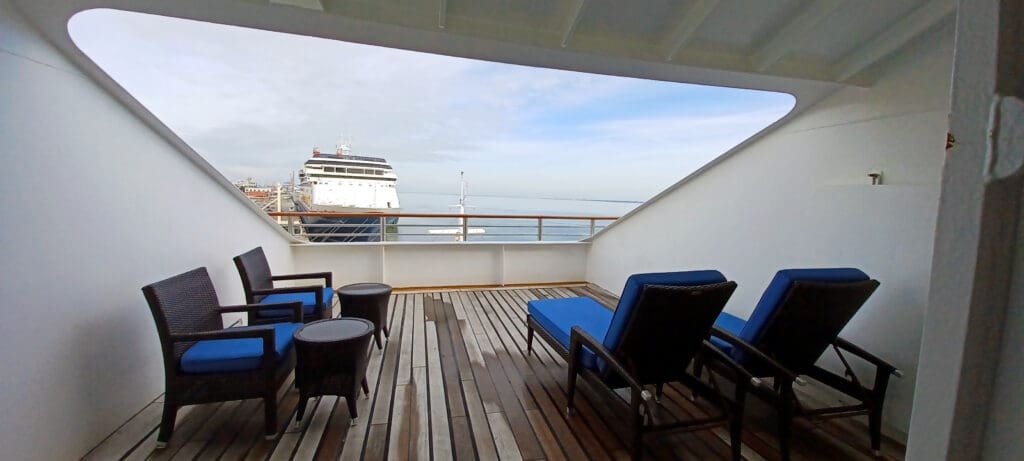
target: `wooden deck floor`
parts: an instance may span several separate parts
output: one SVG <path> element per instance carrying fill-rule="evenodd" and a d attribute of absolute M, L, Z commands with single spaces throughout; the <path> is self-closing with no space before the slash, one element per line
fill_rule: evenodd
<path fill-rule="evenodd" d="M 535 355 L 525 355 L 525 329 L 526 301 L 538 298 L 590 295 L 607 304 L 615 300 L 582 287 L 433 292 L 397 294 L 391 298 L 391 337 L 383 351 L 373 348 L 368 371 L 371 393 L 358 401 L 359 416 L 351 426 L 343 398 L 328 397 L 310 402 L 301 428 L 293 423 L 298 394 L 289 383 L 280 390 L 280 436 L 269 442 L 262 437 L 262 403 L 258 400 L 236 401 L 182 408 L 173 437 L 167 449 L 154 450 L 162 403 L 159 397 L 89 453 L 84 459 L 235 459 L 270 460 L 491 459 L 559 460 L 566 459 L 626 459 L 628 430 L 614 404 L 583 385 L 574 416 L 565 416 L 565 363 L 540 340 L 534 342 Z M 797 423 L 793 451 L 793 460 L 840 459 L 870 459 L 866 431 L 849 421 L 837 420 L 817 424 Z M 646 455 L 650 459 L 728 459 L 728 433 L 720 429 L 648 439 Z M 743 437 L 746 460 L 778 459 L 771 427 L 750 419 Z M 705 414 L 700 402 L 692 403 L 678 385 L 667 386 L 661 409 L 679 416 Z M 902 459 L 903 448 L 887 440 L 883 451 L 886 459 Z"/>

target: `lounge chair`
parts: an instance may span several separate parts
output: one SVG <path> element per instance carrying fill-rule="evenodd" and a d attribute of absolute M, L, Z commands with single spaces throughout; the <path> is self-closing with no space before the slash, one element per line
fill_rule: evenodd
<path fill-rule="evenodd" d="M 880 453 L 882 412 L 889 375 L 903 376 L 894 366 L 839 337 L 840 332 L 880 284 L 860 270 L 851 268 L 826 268 L 822 269 L 790 269 L 778 271 L 747 321 L 723 312 L 716 321 L 712 341 L 718 348 L 756 376 L 774 378 L 774 388 L 757 388 L 753 393 L 775 405 L 778 413 L 779 443 L 783 458 L 789 460 L 789 441 L 793 417 L 822 418 L 868 414 L 871 447 L 876 455 Z M 857 400 L 857 404 L 813 409 L 805 408 L 794 393 L 793 385 L 806 382 L 801 376 L 808 376 Z M 873 387 L 866 387 L 851 367 L 843 350 L 876 366 Z M 829 346 L 835 351 L 845 368 L 845 378 L 814 365 Z M 764 354 L 751 355 L 758 351 Z"/>
<path fill-rule="evenodd" d="M 141 288 L 155 320 L 163 354 L 165 375 L 164 409 L 157 439 L 157 448 L 165 447 L 172 434 L 178 408 L 187 405 L 255 398 L 263 398 L 265 413 L 265 435 L 272 439 L 277 433 L 277 391 L 297 363 L 292 340 L 294 332 L 301 326 L 301 304 L 297 302 L 258 305 L 220 306 L 214 287 L 205 268 L 199 268 Z M 221 314 L 232 312 L 249 312 L 270 307 L 290 312 L 290 317 L 282 318 L 283 323 L 257 326 L 237 327 L 224 329 Z"/>
<path fill-rule="evenodd" d="M 731 401 L 686 371 L 694 356 L 706 353 L 716 353 L 722 356 L 721 363 L 732 362 L 707 342 L 711 325 L 737 286 L 716 271 L 633 274 L 627 281 L 615 313 L 589 297 L 536 300 L 528 302 L 527 350 L 531 352 L 534 332 L 542 338 L 567 361 L 569 372 L 567 413 L 572 411 L 577 376 L 581 374 L 604 390 L 627 387 L 632 391 L 629 401 L 633 438 L 631 447 L 633 459 L 640 459 L 643 449 L 642 443 L 644 434 L 673 430 L 688 431 L 730 425 L 733 459 L 740 459 L 742 408 L 745 386 L 738 386 Z M 663 383 L 680 381 L 694 392 L 719 405 L 720 414 L 692 420 L 663 423 L 656 421 L 653 398 L 645 386 L 654 385 L 659 398 Z M 614 392 L 608 392 L 608 398 L 625 403 L 624 399 Z M 744 374 L 742 368 L 734 366 L 731 373 Z"/>
<path fill-rule="evenodd" d="M 308 322 L 322 319 L 329 315 L 334 292 L 332 286 L 332 276 L 330 272 L 307 273 L 283 275 L 273 275 L 261 246 L 233 258 L 242 281 L 247 304 L 270 304 L 294 301 L 300 301 L 303 306 L 303 321 Z M 248 323 L 251 325 L 280 322 L 280 318 L 290 316 L 290 311 L 281 309 L 262 309 L 249 313 Z M 314 285 L 275 288 L 273 282 L 287 280 L 304 280 L 306 279 L 324 279 L 324 286 Z"/>

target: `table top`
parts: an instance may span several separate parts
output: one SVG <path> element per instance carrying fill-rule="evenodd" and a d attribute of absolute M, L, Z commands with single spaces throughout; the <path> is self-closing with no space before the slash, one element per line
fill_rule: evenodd
<path fill-rule="evenodd" d="M 374 325 L 372 322 L 358 318 L 340 318 L 315 321 L 305 325 L 295 332 L 294 336 L 297 341 L 308 342 L 341 342 L 371 334 L 374 330 Z"/>
<path fill-rule="evenodd" d="M 346 285 L 337 289 L 337 293 L 345 295 L 378 295 L 392 292 L 392 287 L 386 284 L 378 283 L 358 283 L 354 284 Z"/>

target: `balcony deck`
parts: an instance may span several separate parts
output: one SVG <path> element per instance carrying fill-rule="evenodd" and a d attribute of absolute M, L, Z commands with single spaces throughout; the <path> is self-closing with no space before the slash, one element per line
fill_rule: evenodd
<path fill-rule="evenodd" d="M 258 400 L 236 401 L 182 408 L 174 435 L 167 449 L 154 451 L 162 399 L 153 402 L 94 449 L 84 459 L 341 459 L 345 460 L 412 459 L 628 459 L 626 440 L 629 433 L 617 408 L 581 383 L 583 398 L 577 398 L 577 414 L 565 417 L 565 363 L 540 340 L 534 342 L 536 355 L 525 355 L 525 329 L 526 301 L 538 298 L 589 295 L 609 305 L 615 299 L 582 286 L 490 290 L 400 293 L 391 297 L 391 337 L 383 351 L 373 348 L 368 370 L 371 394 L 358 402 L 359 417 L 352 426 L 343 399 L 332 397 L 311 400 L 302 426 L 297 428 L 293 420 L 298 394 L 290 384 L 282 387 L 279 420 L 283 428 L 276 440 L 268 441 L 262 437 L 262 403 Z M 866 430 L 848 419 L 815 423 L 797 422 L 792 459 L 874 459 L 869 452 Z M 728 459 L 728 434 L 724 429 L 648 438 L 647 459 Z M 743 439 L 745 460 L 778 459 L 772 426 L 749 414 Z M 699 415 L 705 413 L 701 402 L 688 401 L 683 388 L 667 385 L 661 409 L 675 415 Z M 887 439 L 883 445 L 884 459 L 903 459 L 903 447 Z"/>

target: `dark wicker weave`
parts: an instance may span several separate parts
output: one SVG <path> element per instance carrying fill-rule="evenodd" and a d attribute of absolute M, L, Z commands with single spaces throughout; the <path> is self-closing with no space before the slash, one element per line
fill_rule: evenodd
<path fill-rule="evenodd" d="M 326 395 L 344 396 L 352 421 L 357 417 L 356 400 L 360 387 L 368 396 L 369 390 L 365 376 L 369 358 L 368 352 L 374 325 L 368 320 L 357 318 L 340 318 L 312 322 L 295 333 L 295 342 L 297 361 L 295 376 L 295 383 L 300 393 L 300 397 L 295 422 L 301 421 L 309 398 Z M 321 332 L 315 338 L 308 334 L 310 328 L 319 328 Z"/>
<path fill-rule="evenodd" d="M 279 357 L 275 350 L 274 330 L 270 327 L 247 329 L 223 329 L 221 314 L 231 312 L 249 312 L 262 308 L 292 309 L 294 315 L 285 321 L 298 321 L 301 317 L 301 303 L 297 302 L 261 305 L 219 306 L 216 293 L 205 266 L 141 288 L 151 309 L 158 332 L 164 359 L 165 385 L 164 409 L 158 439 L 158 446 L 165 446 L 172 434 L 178 409 L 185 405 L 254 398 L 263 398 L 265 410 L 265 433 L 269 438 L 277 433 L 277 391 L 295 364 L 294 348 L 284 357 Z M 247 371 L 219 373 L 189 374 L 180 371 L 180 360 L 185 351 L 200 339 L 262 338 L 263 342 L 263 360 L 260 368 Z"/>
<path fill-rule="evenodd" d="M 390 337 L 387 325 L 387 316 L 388 304 L 392 291 L 392 287 L 386 284 L 378 283 L 359 283 L 343 286 L 337 290 L 341 312 L 341 316 L 362 318 L 371 321 L 375 325 L 374 332 L 374 338 L 378 349 L 383 349 L 381 335 L 382 331 L 386 337 Z"/>
<path fill-rule="evenodd" d="M 633 430 L 632 459 L 641 459 L 643 435 L 673 431 L 695 431 L 728 424 L 731 437 L 732 459 L 740 460 L 743 405 L 747 386 L 736 385 L 731 398 L 686 371 L 693 358 L 707 354 L 722 355 L 706 341 L 713 323 L 736 287 L 734 281 L 715 284 L 699 286 L 671 286 L 645 285 L 617 347 L 611 350 L 578 326 L 571 328 L 570 347 L 566 348 L 528 315 L 527 348 L 532 351 L 532 339 L 535 332 L 565 358 L 569 366 L 568 397 L 568 411 L 572 411 L 577 375 L 581 374 L 598 389 L 602 389 L 609 399 L 625 402 L 613 389 L 627 387 L 632 391 L 629 406 Z M 656 394 L 660 395 L 663 383 L 679 382 L 717 406 L 719 414 L 685 421 L 663 422 L 657 420 L 654 398 L 644 386 L 654 386 Z M 600 372 L 579 365 L 579 358 L 584 345 L 607 364 Z M 718 364 L 729 366 L 735 375 L 747 372 L 725 356 Z M 751 376 L 753 384 L 761 382 Z"/>
<path fill-rule="evenodd" d="M 297 293 L 314 292 L 316 303 L 313 313 L 303 318 L 304 323 L 322 319 L 329 314 L 331 299 L 325 299 L 323 286 L 317 285 L 275 288 L 273 281 L 290 280 L 323 279 L 326 287 L 332 287 L 332 274 L 328 272 L 308 273 L 281 275 L 272 275 L 269 265 L 262 247 L 258 247 L 233 258 L 235 264 L 241 278 L 246 298 L 246 302 L 250 304 L 258 304 L 266 295 L 284 293 Z M 248 320 L 250 325 L 265 323 L 276 323 L 282 321 L 277 318 L 271 318 L 258 316 L 255 311 L 250 311 Z"/>
<path fill-rule="evenodd" d="M 724 330 L 715 327 L 713 335 L 748 353 L 757 352 L 756 358 L 743 361 L 756 376 L 774 377 L 774 388 L 758 388 L 754 394 L 772 404 L 777 410 L 779 445 L 783 460 L 788 460 L 792 418 L 797 417 L 816 419 L 862 415 L 868 415 L 870 443 L 876 455 L 880 454 L 882 411 L 890 375 L 902 376 L 895 367 L 838 336 L 847 323 L 872 294 L 879 284 L 875 279 L 856 282 L 822 282 L 800 281 L 795 282 L 756 342 L 750 344 Z M 803 407 L 794 392 L 794 383 L 802 385 L 804 374 L 859 401 L 855 404 L 811 409 Z M 870 388 L 861 383 L 842 351 L 848 352 L 875 366 L 874 381 Z M 843 377 L 814 365 L 819 358 L 830 346 L 838 355 L 845 368 Z"/>

